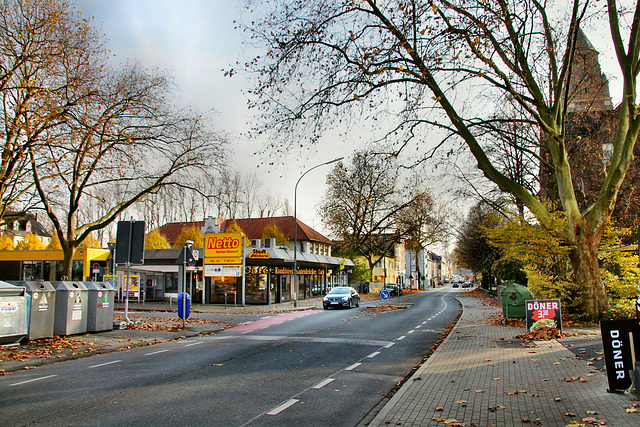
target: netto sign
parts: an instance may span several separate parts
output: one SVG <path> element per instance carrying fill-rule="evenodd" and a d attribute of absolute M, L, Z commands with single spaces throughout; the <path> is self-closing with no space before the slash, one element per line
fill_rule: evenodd
<path fill-rule="evenodd" d="M 205 258 L 226 257 L 242 257 L 243 255 L 242 235 L 235 233 L 217 233 L 213 234 L 209 234 L 205 235 L 204 253 Z"/>

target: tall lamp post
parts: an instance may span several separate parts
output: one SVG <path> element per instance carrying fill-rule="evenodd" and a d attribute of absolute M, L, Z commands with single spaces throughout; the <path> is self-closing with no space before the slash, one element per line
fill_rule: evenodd
<path fill-rule="evenodd" d="M 302 174 L 296 183 L 294 190 L 294 293 L 295 291 L 294 300 L 294 307 L 297 307 L 299 284 L 297 269 L 297 202 L 297 191 L 298 185 L 301 180 L 306 174 L 319 167 L 326 165 L 331 164 L 344 159 L 344 157 L 340 157 L 324 163 L 319 164 L 311 168 Z"/>

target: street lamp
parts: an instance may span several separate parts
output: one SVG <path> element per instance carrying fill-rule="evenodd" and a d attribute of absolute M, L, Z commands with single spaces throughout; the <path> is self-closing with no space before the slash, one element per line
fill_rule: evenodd
<path fill-rule="evenodd" d="M 326 165 L 331 164 L 344 159 L 344 157 L 340 157 L 324 163 L 319 164 L 311 168 L 302 174 L 296 183 L 294 190 L 294 293 L 295 291 L 294 300 L 294 307 L 297 307 L 299 284 L 297 269 L 297 202 L 297 191 L 298 185 L 301 180 L 306 174 L 319 167 Z"/>

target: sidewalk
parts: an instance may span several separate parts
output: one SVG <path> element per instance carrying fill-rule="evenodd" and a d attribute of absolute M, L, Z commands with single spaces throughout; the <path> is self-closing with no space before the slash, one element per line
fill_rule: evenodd
<path fill-rule="evenodd" d="M 548 426 L 587 425 L 640 426 L 640 413 L 628 413 L 625 407 L 635 411 L 633 394 L 616 394 L 607 392 L 608 386 L 605 372 L 594 368 L 557 341 L 537 341 L 527 344 L 513 336 L 526 332 L 525 328 L 516 328 L 490 324 L 488 317 L 501 312 L 500 308 L 486 306 L 481 300 L 461 291 L 457 297 L 463 306 L 463 314 L 450 334 L 434 353 L 389 401 L 368 426 L 474 426 L 483 427 L 543 425 Z"/>

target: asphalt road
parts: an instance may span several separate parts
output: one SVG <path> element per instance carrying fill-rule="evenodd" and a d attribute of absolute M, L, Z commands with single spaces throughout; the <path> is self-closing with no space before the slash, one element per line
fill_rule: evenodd
<path fill-rule="evenodd" d="M 459 313 L 459 306 L 449 291 L 434 291 L 406 296 L 401 300 L 414 303 L 409 309 L 382 311 L 371 309 L 371 303 L 363 303 L 358 309 L 304 311 L 268 316 L 244 325 L 240 325 L 211 336 L 203 336 L 65 362 L 0 377 L 0 425 L 141 425 L 293 426 L 334 425 L 355 426 L 400 382 L 419 364 Z"/>

